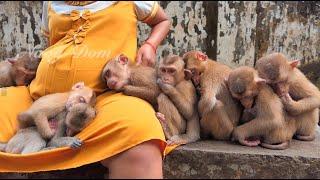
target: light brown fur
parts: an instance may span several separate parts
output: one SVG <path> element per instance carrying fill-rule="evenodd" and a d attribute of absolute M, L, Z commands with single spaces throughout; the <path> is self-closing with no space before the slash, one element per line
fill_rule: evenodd
<path fill-rule="evenodd" d="M 35 153 L 42 150 L 46 150 L 61 147 L 68 146 L 74 148 L 79 148 L 82 144 L 81 140 L 76 137 L 71 137 L 78 133 L 85 128 L 88 123 L 94 118 L 96 113 L 94 109 L 89 104 L 83 103 L 78 103 L 73 106 L 67 111 L 63 111 L 53 118 L 58 122 L 58 126 L 54 136 L 47 144 L 46 140 L 42 137 L 35 126 L 30 127 L 18 130 L 16 134 L 6 143 L 0 143 L 0 151 L 8 153 L 21 154 Z"/>
<path fill-rule="evenodd" d="M 109 61 L 105 66 L 101 75 L 103 81 L 107 84 L 108 88 L 114 90 L 119 91 L 123 91 L 124 94 L 137 97 L 143 99 L 147 101 L 156 107 L 157 102 L 157 98 L 160 93 L 160 90 L 156 82 L 156 72 L 154 68 L 138 65 L 136 65 L 124 55 L 120 54 L 114 58 Z"/>
<path fill-rule="evenodd" d="M 200 123 L 204 134 L 212 135 L 215 139 L 220 140 L 229 140 L 232 132 L 234 128 L 238 124 L 241 111 L 239 103 L 235 100 L 234 100 L 229 92 L 224 80 L 227 78 L 231 70 L 232 69 L 227 66 L 219 63 L 209 59 L 202 53 L 198 51 L 191 51 L 183 54 L 183 59 L 186 63 L 186 67 L 192 74 L 192 79 L 195 86 L 200 89 L 201 98 L 198 104 L 198 110 L 200 114 L 201 118 Z"/>
<path fill-rule="evenodd" d="M 251 108 L 254 109 L 255 117 L 251 120 L 235 128 L 233 132 L 233 140 L 239 141 L 241 145 L 251 146 L 255 146 L 259 145 L 262 139 L 261 146 L 271 149 L 285 149 L 289 147 L 289 143 L 296 130 L 296 123 L 292 117 L 288 116 L 284 110 L 280 99 L 266 83 L 263 79 L 259 78 L 257 73 L 253 68 L 244 66 L 234 69 L 230 74 L 228 80 L 228 86 L 234 98 L 239 99 L 243 106 L 247 109 Z M 247 139 L 253 137 L 259 137 L 259 140 L 251 141 Z M 240 91 L 238 87 L 241 87 Z"/>
<path fill-rule="evenodd" d="M 200 129 L 198 113 L 196 109 L 197 98 L 195 88 L 190 80 L 185 80 L 184 67 L 184 62 L 181 57 L 174 55 L 170 55 L 165 58 L 160 60 L 157 66 L 157 70 L 158 84 L 162 92 L 158 97 L 158 111 L 164 115 L 166 124 L 162 123 L 165 134 L 169 144 L 178 144 L 182 143 L 185 144 L 197 141 L 200 137 Z"/>
<path fill-rule="evenodd" d="M 27 52 L 22 52 L 16 55 L 16 57 L 7 59 L 8 60 L 2 61 L 0 63 L 0 87 L 18 86 L 29 85 L 30 83 L 34 78 L 36 74 L 37 68 L 40 62 L 40 58 L 34 57 L 36 56 L 32 54 Z"/>
<path fill-rule="evenodd" d="M 315 137 L 315 133 L 316 125 L 318 121 L 319 117 L 320 97 L 320 92 L 318 88 L 309 81 L 301 71 L 297 67 L 297 61 L 289 62 L 283 54 L 279 53 L 273 53 L 261 58 L 257 62 L 256 66 L 260 76 L 266 79 L 268 83 L 272 86 L 274 90 L 281 98 L 285 108 L 287 112 L 291 115 L 296 119 L 298 127 L 296 134 L 296 138 L 300 140 L 313 140 Z"/>
<path fill-rule="evenodd" d="M 48 119 L 54 118 L 56 116 L 60 113 L 67 110 L 65 108 L 69 108 L 75 104 L 83 101 L 87 103 L 92 104 L 95 98 L 95 94 L 91 88 L 87 87 L 82 83 L 76 83 L 72 88 L 70 92 L 61 93 L 57 93 L 44 96 L 35 101 L 28 110 L 19 114 L 18 117 L 19 124 L 21 129 L 29 127 L 35 125 L 41 135 L 45 139 L 50 139 L 54 136 L 54 132 L 51 129 L 49 125 Z"/>
<path fill-rule="evenodd" d="M 76 137 L 73 136 L 75 135 L 81 131 L 93 120 L 96 115 L 96 111 L 92 106 L 95 104 L 81 103 L 77 103 L 71 107 L 66 111 L 64 111 L 57 116 L 58 124 L 57 130 L 53 138 L 49 141 L 48 146 L 50 148 L 57 147 L 61 147 L 68 146 L 73 148 L 77 148 L 81 146 L 82 145 L 82 141 Z"/>

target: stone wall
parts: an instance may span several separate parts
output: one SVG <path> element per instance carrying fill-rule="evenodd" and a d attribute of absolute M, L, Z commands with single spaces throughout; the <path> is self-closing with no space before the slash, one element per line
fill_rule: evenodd
<path fill-rule="evenodd" d="M 248 65 L 253 66 L 256 60 L 262 56 L 273 51 L 277 51 L 285 53 L 290 59 L 301 59 L 303 64 L 301 68 L 315 82 L 320 82 L 320 58 L 320 3 L 315 1 L 308 2 L 272 1 L 265 1 L 261 2 L 253 1 L 220 1 L 216 2 L 202 1 L 161 1 L 160 3 L 172 21 L 172 25 L 169 35 L 159 48 L 158 57 L 166 55 L 170 53 L 181 54 L 188 50 L 195 49 L 204 51 L 212 58 L 229 65 L 235 67 L 242 65 Z M 12 2 L 6 1 L 0 1 L 0 59 L 14 54 L 22 49 L 26 49 L 30 46 L 42 47 L 46 44 L 40 33 L 40 25 L 42 9 L 42 2 L 36 1 L 27 2 L 27 1 Z M 139 22 L 139 43 L 146 39 L 150 28 Z"/>

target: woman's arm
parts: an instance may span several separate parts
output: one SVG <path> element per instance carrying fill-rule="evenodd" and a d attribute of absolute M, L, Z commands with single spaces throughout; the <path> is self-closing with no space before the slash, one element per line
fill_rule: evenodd
<path fill-rule="evenodd" d="M 149 37 L 145 42 L 140 48 L 138 51 L 137 56 L 137 64 L 140 64 L 148 66 L 153 66 L 155 65 L 156 53 L 156 49 L 167 35 L 169 31 L 171 24 L 164 11 L 160 6 L 159 8 L 154 18 L 153 18 L 149 21 L 147 23 L 152 29 L 152 31 Z"/>

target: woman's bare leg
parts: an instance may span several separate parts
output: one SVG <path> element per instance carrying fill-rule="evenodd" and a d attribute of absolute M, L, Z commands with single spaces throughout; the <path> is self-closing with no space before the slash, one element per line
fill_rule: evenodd
<path fill-rule="evenodd" d="M 137 178 L 145 178 L 152 179 L 150 178 L 158 179 L 163 178 L 162 165 L 162 157 L 161 152 L 158 145 L 153 141 L 147 141 L 117 155 L 113 157 L 106 159 L 100 162 L 105 166 L 109 168 L 109 178 L 112 179 L 124 178 L 128 179 Z"/>

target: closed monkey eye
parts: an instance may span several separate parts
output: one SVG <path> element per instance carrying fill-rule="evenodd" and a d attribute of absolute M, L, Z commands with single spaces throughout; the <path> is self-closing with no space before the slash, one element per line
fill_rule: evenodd
<path fill-rule="evenodd" d="M 106 79 L 107 78 L 110 78 L 111 74 L 110 70 L 107 70 L 105 74 Z"/>
<path fill-rule="evenodd" d="M 169 74 L 173 74 L 177 71 L 173 68 L 168 68 L 168 72 Z"/>

